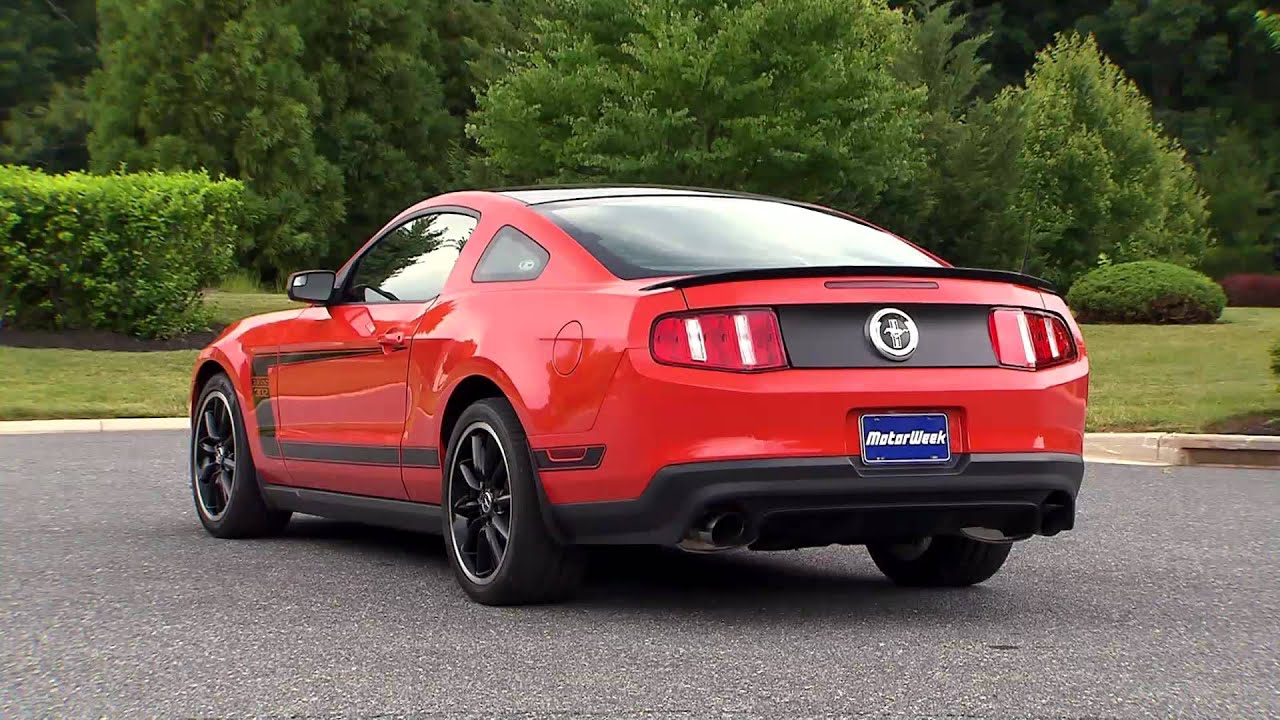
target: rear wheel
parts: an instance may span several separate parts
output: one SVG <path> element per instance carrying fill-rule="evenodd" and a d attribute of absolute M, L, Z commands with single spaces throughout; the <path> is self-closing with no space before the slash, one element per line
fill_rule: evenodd
<path fill-rule="evenodd" d="M 897 585 L 919 587 L 961 587 L 980 583 L 992 577 L 1002 567 L 1011 549 L 1011 543 L 1000 544 L 983 542 L 960 536 L 936 536 L 913 543 L 898 544 L 882 543 L 866 545 L 871 557 L 879 569 Z"/>
<path fill-rule="evenodd" d="M 224 538 L 242 538 L 272 535 L 281 531 L 289 521 L 291 513 L 272 510 L 265 504 L 251 455 L 236 393 L 229 379 L 222 373 L 211 378 L 203 388 L 197 403 L 192 425 L 190 464 L 191 485 L 198 516 L 205 529 L 214 536 Z"/>
<path fill-rule="evenodd" d="M 524 432 L 512 407 L 505 399 L 491 398 L 476 402 L 463 412 L 454 428 L 447 452 L 447 467 L 443 478 L 444 534 L 446 551 L 458 581 L 471 598 L 486 605 L 514 605 L 560 600 L 572 595 L 583 575 L 583 563 L 579 549 L 560 545 L 552 538 L 542 520 L 534 471 Z"/>

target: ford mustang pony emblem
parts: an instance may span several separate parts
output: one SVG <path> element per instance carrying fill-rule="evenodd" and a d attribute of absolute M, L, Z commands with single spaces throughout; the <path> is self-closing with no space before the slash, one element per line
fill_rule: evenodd
<path fill-rule="evenodd" d="M 909 315 L 895 308 L 883 308 L 872 315 L 867 324 L 867 335 L 872 344 L 881 355 L 891 360 L 904 361 L 913 354 L 918 344 L 919 336 L 916 325 Z"/>

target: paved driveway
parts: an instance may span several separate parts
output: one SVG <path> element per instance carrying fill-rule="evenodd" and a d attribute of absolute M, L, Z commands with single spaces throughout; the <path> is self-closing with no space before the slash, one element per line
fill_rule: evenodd
<path fill-rule="evenodd" d="M 1091 465 L 1076 531 L 1018 546 L 1001 575 L 979 588 L 956 591 L 903 591 L 885 582 L 860 548 L 693 557 L 654 550 L 599 553 L 587 591 L 572 605 L 496 610 L 470 604 L 452 582 L 439 539 L 311 519 L 295 520 L 286 538 L 268 541 L 219 541 L 205 535 L 195 519 L 183 472 L 184 435 L 161 432 L 0 437 L 0 717 L 282 716 L 367 717 L 761 717 L 1280 717 L 1280 473 Z"/>

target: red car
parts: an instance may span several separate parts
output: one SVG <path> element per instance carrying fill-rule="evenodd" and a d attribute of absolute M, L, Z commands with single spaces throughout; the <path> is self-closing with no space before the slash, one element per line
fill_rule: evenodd
<path fill-rule="evenodd" d="M 545 187 L 447 194 L 412 206 L 386 225 L 338 271 L 308 271 L 289 277 L 288 296 L 309 306 L 250 318 L 232 325 L 200 355 L 193 377 L 191 467 L 194 500 L 203 526 L 219 538 L 279 533 L 294 513 L 443 533 L 449 559 L 465 592 L 483 604 L 513 604 L 565 598 L 580 582 L 584 545 L 664 544 L 693 551 L 772 550 L 864 543 L 880 570 L 903 586 L 959 586 L 982 582 L 1000 569 L 1014 541 L 1071 529 L 1080 482 L 1089 369 L 1079 328 L 1052 285 L 1024 274 L 953 267 L 920 248 L 856 218 L 808 204 L 732 192 L 654 187 Z"/>

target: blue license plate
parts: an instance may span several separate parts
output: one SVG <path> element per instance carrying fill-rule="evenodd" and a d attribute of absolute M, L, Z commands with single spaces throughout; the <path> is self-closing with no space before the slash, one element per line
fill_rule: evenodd
<path fill-rule="evenodd" d="M 869 464 L 924 463 L 944 463 L 951 459 L 948 419 L 944 413 L 929 413 L 925 414 L 899 414 L 863 415 L 860 419 L 860 431 L 863 461 Z"/>

